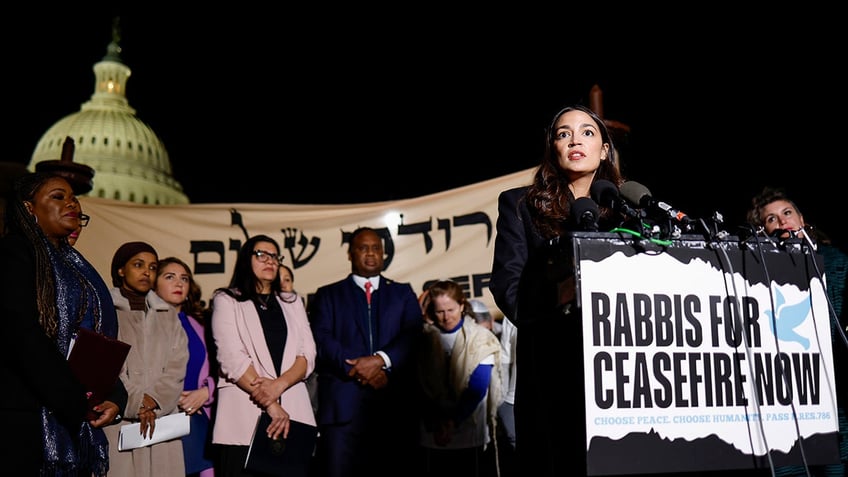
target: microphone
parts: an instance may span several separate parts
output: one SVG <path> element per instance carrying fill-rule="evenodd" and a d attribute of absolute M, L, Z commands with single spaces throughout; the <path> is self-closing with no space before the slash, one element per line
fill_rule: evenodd
<path fill-rule="evenodd" d="M 611 208 L 624 215 L 636 218 L 640 217 L 641 213 L 634 209 L 621 199 L 618 187 L 609 180 L 600 179 L 593 182 L 590 188 L 590 194 L 593 200 L 601 206 Z"/>
<path fill-rule="evenodd" d="M 786 239 L 801 238 L 801 234 L 805 229 L 802 227 L 796 230 L 792 229 L 787 229 L 777 228 L 772 231 L 769 235 L 770 237 L 783 240 Z M 808 234 L 802 234 L 805 236 Z"/>
<path fill-rule="evenodd" d="M 579 197 L 571 206 L 571 212 L 570 216 L 576 224 L 579 230 L 595 232 L 598 231 L 598 219 L 600 215 L 599 205 L 589 197 Z"/>
<path fill-rule="evenodd" d="M 651 193 L 647 187 L 635 181 L 629 181 L 622 184 L 620 192 L 623 197 L 628 201 L 639 207 L 644 208 L 659 210 L 666 214 L 670 218 L 687 225 L 695 223 L 695 220 L 689 217 L 686 213 L 674 208 L 669 204 L 664 202 L 655 200 L 651 195 Z"/>
<path fill-rule="evenodd" d="M 786 234 L 788 239 L 792 237 L 792 231 L 788 229 L 785 229 L 777 228 L 768 233 L 768 237 L 779 239 L 785 234 Z"/>

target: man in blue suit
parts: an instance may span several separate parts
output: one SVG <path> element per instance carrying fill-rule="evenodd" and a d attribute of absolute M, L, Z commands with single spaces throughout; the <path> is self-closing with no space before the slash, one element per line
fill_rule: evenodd
<path fill-rule="evenodd" d="M 422 330 L 422 312 L 411 284 L 395 282 L 382 276 L 384 261 L 383 241 L 374 229 L 363 227 L 350 234 L 348 253 L 352 271 L 345 279 L 319 288 L 311 301 L 310 320 L 318 351 L 316 371 L 318 375 L 318 409 L 319 441 L 316 455 L 317 475 L 322 477 L 398 475 L 398 469 L 392 466 L 392 462 L 413 462 L 417 443 L 417 410 L 415 393 L 415 344 Z"/>

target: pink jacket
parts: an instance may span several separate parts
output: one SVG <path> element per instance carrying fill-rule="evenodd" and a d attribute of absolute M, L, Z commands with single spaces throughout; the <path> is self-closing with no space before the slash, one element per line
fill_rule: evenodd
<path fill-rule="evenodd" d="M 272 378 L 278 377 L 270 354 L 268 350 L 258 314 L 252 301 L 239 302 L 224 293 L 217 293 L 213 298 L 212 332 L 217 349 L 217 357 L 220 367 L 220 374 L 217 387 L 217 408 L 213 432 L 213 442 L 217 444 L 238 445 L 249 445 L 261 409 L 251 401 L 250 396 L 235 384 L 251 364 L 260 376 Z M 283 372 L 292 366 L 296 357 L 300 355 L 307 359 L 307 377 L 313 372 L 315 365 L 316 347 L 302 300 L 295 300 L 291 303 L 287 303 L 277 298 L 284 313 L 288 330 L 281 368 Z M 281 399 L 282 406 L 290 415 L 293 420 L 315 425 L 316 423 L 310 398 L 304 379 L 283 392 Z"/>

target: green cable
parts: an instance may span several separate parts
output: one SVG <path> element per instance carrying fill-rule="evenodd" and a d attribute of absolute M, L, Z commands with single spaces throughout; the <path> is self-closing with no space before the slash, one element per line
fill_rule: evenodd
<path fill-rule="evenodd" d="M 640 239 L 644 239 L 641 233 L 625 228 L 618 227 L 611 230 L 610 233 L 624 232 L 634 236 Z M 652 238 L 647 238 L 650 242 L 656 244 L 656 245 L 667 246 L 671 245 L 674 242 L 670 240 L 663 240 Z"/>

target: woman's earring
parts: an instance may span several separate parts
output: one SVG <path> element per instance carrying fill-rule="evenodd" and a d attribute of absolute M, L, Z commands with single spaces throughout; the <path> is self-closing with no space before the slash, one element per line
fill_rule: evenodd
<path fill-rule="evenodd" d="M 38 223 L 38 219 L 36 215 L 34 213 L 32 205 L 27 201 L 25 201 L 24 204 L 26 209 L 29 214 L 33 217 L 36 224 Z"/>

